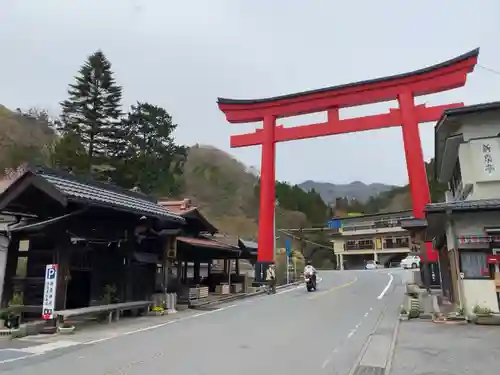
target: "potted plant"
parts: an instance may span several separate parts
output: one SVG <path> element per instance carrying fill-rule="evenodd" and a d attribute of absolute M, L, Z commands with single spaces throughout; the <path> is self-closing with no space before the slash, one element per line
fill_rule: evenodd
<path fill-rule="evenodd" d="M 400 313 L 399 318 L 402 322 L 403 321 L 409 320 L 409 314 L 405 307 L 402 304 L 400 307 Z"/>
<path fill-rule="evenodd" d="M 18 329 L 20 325 L 20 321 L 21 317 L 19 314 L 12 311 L 9 311 L 7 314 L 7 318 L 5 321 L 5 327 L 11 329 Z"/>
<path fill-rule="evenodd" d="M 103 289 L 103 293 L 101 297 L 100 304 L 105 305 L 113 304 L 118 302 L 118 299 L 116 295 L 117 289 L 115 285 L 113 284 L 106 284 Z M 107 321 L 109 314 L 110 313 L 106 312 L 98 315 L 98 321 Z"/>
<path fill-rule="evenodd" d="M 478 305 L 475 305 L 473 309 L 473 313 L 478 317 L 490 317 L 492 314 L 492 310 L 487 307 L 483 307 L 477 304 Z"/>
<path fill-rule="evenodd" d="M 113 284 L 109 284 L 105 285 L 103 294 L 102 298 L 102 302 L 105 304 L 112 304 L 117 302 L 116 294 L 117 290 L 116 286 Z"/>
<path fill-rule="evenodd" d="M 472 320 L 475 324 L 484 325 L 500 325 L 500 317 L 498 314 L 494 314 L 491 309 L 487 307 L 483 307 L 476 305 L 473 309 L 473 316 Z"/>
<path fill-rule="evenodd" d="M 63 322 L 59 324 L 57 328 L 58 333 L 63 334 L 72 334 L 75 330 L 75 326 L 70 323 L 71 322 Z"/>
<path fill-rule="evenodd" d="M 450 313 L 447 317 L 448 320 L 459 321 L 466 320 L 464 307 L 458 307 L 456 310 L 456 311 Z"/>
<path fill-rule="evenodd" d="M 164 308 L 160 306 L 156 306 L 151 309 L 151 311 L 152 315 L 159 316 L 163 316 L 164 314 Z"/>

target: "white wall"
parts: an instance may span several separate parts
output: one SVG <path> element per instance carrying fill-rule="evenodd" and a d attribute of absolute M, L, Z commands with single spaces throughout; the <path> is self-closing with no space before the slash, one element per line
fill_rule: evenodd
<path fill-rule="evenodd" d="M 470 212 L 462 214 L 458 214 L 454 213 L 452 217 L 454 223 L 455 231 L 455 236 L 464 235 L 484 235 L 484 227 L 500 227 L 500 212 L 491 211 L 493 212 L 478 212 L 476 213 Z M 447 237 L 449 234 L 447 231 Z M 453 249 L 454 247 L 448 247 Z"/>
<path fill-rule="evenodd" d="M 462 280 L 463 300 L 463 306 L 468 316 L 472 313 L 475 306 L 478 305 L 484 308 L 488 308 L 494 312 L 499 312 L 499 308 L 497 299 L 496 288 L 494 280 L 474 280 L 468 279 Z"/>
<path fill-rule="evenodd" d="M 480 115 L 470 116 L 463 121 L 465 123 L 453 134 L 462 134 L 465 143 L 460 144 L 458 154 L 460 162 L 463 185 L 469 184 L 473 184 L 473 190 L 466 199 L 468 200 L 500 198 L 500 139 L 498 136 L 500 133 L 500 113 L 497 112 L 486 115 Z M 492 163 L 495 167 L 495 171 L 491 173 L 486 173 L 484 167 L 484 154 L 481 149 L 483 143 L 489 144 L 492 148 L 492 152 L 489 154 L 493 160 Z"/>
<path fill-rule="evenodd" d="M 500 138 L 489 138 L 481 140 L 472 140 L 467 143 L 460 144 L 459 153 L 463 185 L 469 184 L 473 184 L 473 189 L 466 199 L 469 200 L 500 198 Z M 488 155 L 493 159 L 492 164 L 496 169 L 490 173 L 485 172 L 484 161 L 485 154 L 481 152 L 482 144 L 486 144 L 492 148 L 492 152 Z"/>
<path fill-rule="evenodd" d="M 4 279 L 5 277 L 5 269 L 6 265 L 8 248 L 9 240 L 8 238 L 2 235 L 0 235 L 0 302 L 3 294 Z"/>

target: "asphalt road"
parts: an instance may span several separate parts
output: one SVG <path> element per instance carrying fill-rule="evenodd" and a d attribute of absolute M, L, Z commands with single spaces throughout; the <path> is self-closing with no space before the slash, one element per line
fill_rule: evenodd
<path fill-rule="evenodd" d="M 179 320 L 161 324 L 154 328 L 125 332 L 116 337 L 73 347 L 9 363 L 0 364 L 0 373 L 7 375 L 145 375 L 176 375 L 235 374 L 254 375 L 263 373 L 301 375 L 306 374 L 338 374 L 347 375 L 357 359 L 362 348 L 384 313 L 388 311 L 395 312 L 402 298 L 394 294 L 400 292 L 401 279 L 398 271 L 388 274 L 388 270 L 375 271 L 325 271 L 320 273 L 322 280 L 316 292 L 308 293 L 303 286 L 282 290 L 276 295 L 255 297 L 220 306 L 217 310 L 196 311 L 178 314 Z"/>

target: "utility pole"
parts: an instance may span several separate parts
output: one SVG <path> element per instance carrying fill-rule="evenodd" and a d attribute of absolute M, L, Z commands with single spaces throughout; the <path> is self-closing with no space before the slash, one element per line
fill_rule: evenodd
<path fill-rule="evenodd" d="M 277 237 L 276 216 L 277 207 L 279 207 L 279 202 L 276 198 L 275 200 L 274 213 L 274 218 L 273 227 L 274 225 L 273 231 L 274 235 L 273 250 L 273 259 L 275 263 L 276 261 L 276 249 L 277 251 L 276 243 Z"/>

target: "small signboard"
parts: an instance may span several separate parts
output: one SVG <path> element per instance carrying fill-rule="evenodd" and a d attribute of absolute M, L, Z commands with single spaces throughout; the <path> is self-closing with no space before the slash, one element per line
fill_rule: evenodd
<path fill-rule="evenodd" d="M 494 254 L 488 254 L 487 257 L 487 264 L 500 264 L 500 255 Z"/>
<path fill-rule="evenodd" d="M 291 240 L 290 239 L 286 239 L 285 244 L 286 254 L 289 258 L 290 256 L 291 258 L 292 252 Z"/>
<path fill-rule="evenodd" d="M 56 293 L 57 283 L 58 269 L 57 264 L 47 264 L 46 267 L 43 302 L 42 313 L 42 319 L 49 320 L 54 318 L 54 314 Z"/>

